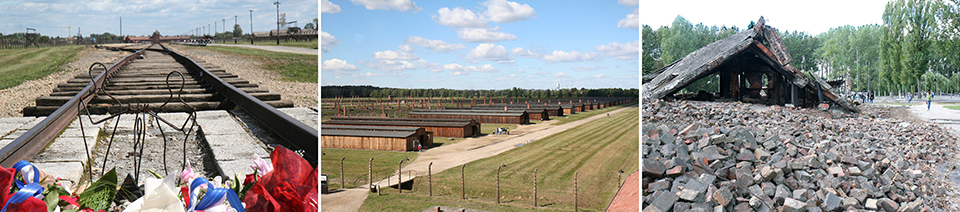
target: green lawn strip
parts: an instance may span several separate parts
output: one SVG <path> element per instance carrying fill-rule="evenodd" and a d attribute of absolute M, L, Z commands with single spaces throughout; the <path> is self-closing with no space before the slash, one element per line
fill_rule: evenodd
<path fill-rule="evenodd" d="M 589 117 L 595 115 L 609 112 L 624 107 L 624 105 L 616 105 L 618 106 L 613 106 L 601 109 L 592 110 L 584 112 L 578 112 L 574 114 L 566 114 L 562 117 L 551 117 L 551 119 L 555 119 L 559 121 L 550 125 L 559 125 L 575 121 Z"/>
<path fill-rule="evenodd" d="M 285 77 L 284 80 L 298 82 L 317 82 L 317 75 L 319 72 L 319 68 L 317 60 L 318 56 L 268 51 L 264 50 L 246 48 L 240 47 L 218 46 L 197 47 L 181 46 L 181 48 L 187 48 L 202 49 L 243 56 L 249 59 L 253 59 L 258 60 L 262 63 L 261 68 L 275 71 Z"/>
<path fill-rule="evenodd" d="M 344 180 L 347 188 L 353 188 L 368 183 L 368 170 L 370 158 L 374 158 L 373 163 L 373 178 L 374 182 L 396 174 L 398 164 L 400 160 L 409 158 L 411 162 L 419 156 L 417 152 L 404 152 L 386 151 L 364 150 L 338 149 L 321 149 L 322 154 L 321 159 L 322 167 L 321 174 L 328 174 L 328 183 L 329 189 L 340 189 L 340 159 L 345 157 L 343 164 L 346 177 Z"/>
<path fill-rule="evenodd" d="M 467 138 L 449 137 L 434 137 L 434 139 L 433 141 L 435 146 L 451 145 L 452 144 L 457 143 L 466 139 Z"/>
<path fill-rule="evenodd" d="M 74 45 L 67 46 L 45 47 L 37 49 L 1 50 L 0 55 L 5 55 L 6 60 L 0 62 L 0 89 L 4 89 L 16 86 L 26 81 L 35 80 L 56 72 L 64 71 L 61 66 L 73 60 L 77 53 L 81 51 L 84 46 Z M 10 51 L 23 51 L 26 53 L 13 53 Z"/>
<path fill-rule="evenodd" d="M 960 105 L 950 105 L 946 106 L 943 106 L 946 108 L 956 110 L 960 110 Z"/>
<path fill-rule="evenodd" d="M 532 205 L 527 208 L 511 204 L 498 205 L 486 202 L 470 200 L 460 200 L 459 196 L 453 197 L 449 196 L 443 197 L 421 195 L 417 194 L 411 195 L 406 193 L 402 194 L 397 194 L 395 190 L 389 190 L 393 193 L 383 193 L 388 190 L 384 190 L 379 197 L 376 193 L 369 193 L 359 211 L 422 211 L 433 206 L 443 206 L 475 209 L 476 208 L 482 208 L 489 211 L 503 211 L 507 212 L 520 211 L 529 211 L 533 210 Z"/>
<path fill-rule="evenodd" d="M 319 44 L 318 40 L 306 41 L 282 41 L 281 39 L 280 46 L 284 46 L 297 47 L 304 48 L 317 49 L 319 48 Z M 277 46 L 276 40 L 272 40 L 268 41 L 255 41 L 254 45 L 271 46 Z M 247 43 L 243 43 L 241 42 L 237 44 L 249 44 L 249 42 Z M 229 41 L 228 44 L 230 43 Z"/>
<path fill-rule="evenodd" d="M 633 108 L 627 111 L 612 115 L 608 118 L 598 119 L 569 130 L 552 135 L 522 147 L 513 149 L 498 155 L 468 163 L 465 168 L 466 201 L 459 200 L 461 193 L 461 176 L 459 166 L 432 175 L 433 195 L 440 197 L 424 200 L 428 193 L 429 184 L 426 177 L 419 177 L 415 180 L 411 191 L 404 191 L 404 195 L 396 195 L 396 188 L 384 189 L 383 193 L 393 194 L 387 197 L 370 195 L 362 207 L 360 211 L 376 211 L 388 208 L 406 208 L 402 211 L 419 211 L 435 205 L 462 207 L 496 211 L 515 211 L 528 210 L 534 204 L 532 199 L 534 169 L 537 169 L 538 189 L 538 204 L 541 208 L 551 210 L 573 210 L 574 173 L 578 172 L 578 182 L 579 206 L 581 210 L 599 211 L 605 209 L 618 189 L 617 175 L 619 170 L 624 170 L 623 178 L 640 168 L 636 160 L 639 156 L 638 142 L 639 108 Z M 501 200 L 505 205 L 496 205 L 496 181 L 497 167 L 502 164 L 507 166 L 501 168 L 500 176 Z"/>
<path fill-rule="evenodd" d="M 480 135 L 486 134 L 491 135 L 493 134 L 495 129 L 499 127 L 504 127 L 511 131 L 514 130 L 518 127 L 516 124 L 489 124 L 483 123 L 485 124 L 481 124 Z"/>

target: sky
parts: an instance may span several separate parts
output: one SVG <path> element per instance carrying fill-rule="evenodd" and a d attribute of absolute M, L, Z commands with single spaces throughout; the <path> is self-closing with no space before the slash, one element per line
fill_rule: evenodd
<path fill-rule="evenodd" d="M 471 1 L 370 0 L 321 0 L 321 85 L 369 85 L 381 87 L 405 88 L 496 89 L 522 88 L 527 89 L 555 89 L 559 82 L 560 88 L 639 88 L 639 0 L 567 1 L 478 0 Z"/>
<path fill-rule="evenodd" d="M 815 35 L 826 32 L 830 29 L 846 25 L 858 26 L 870 24 L 882 24 L 882 15 L 887 1 L 867 0 L 838 1 L 834 0 L 779 1 L 743 0 L 726 0 L 720 1 L 690 0 L 652 1 L 645 0 L 640 6 L 642 11 L 639 15 L 642 24 L 650 25 L 654 29 L 664 26 L 669 26 L 678 15 L 683 17 L 693 24 L 702 23 L 707 26 L 736 26 L 741 29 L 746 28 L 750 21 L 757 21 L 762 15 L 767 24 L 779 30 L 800 31 Z"/>
<path fill-rule="evenodd" d="M 250 26 L 250 14 L 249 10 L 253 10 L 253 30 L 258 31 L 276 30 L 277 6 L 271 1 L 236 0 L 136 0 L 130 1 L 108 0 L 54 0 L 34 1 L 0 0 L 0 33 L 9 34 L 26 31 L 24 28 L 35 28 L 38 33 L 53 37 L 64 37 L 77 34 L 79 27 L 84 37 L 94 34 L 110 33 L 119 34 L 121 29 L 120 20 L 122 15 L 122 34 L 139 36 L 152 34 L 155 30 L 164 35 L 186 34 L 198 27 L 203 26 L 210 30 L 216 21 L 216 32 L 223 32 L 222 19 L 226 19 L 227 29 L 232 32 L 235 16 L 244 33 L 248 33 Z M 302 0 L 286 1 L 280 0 L 279 13 L 286 13 L 287 21 L 299 21 L 296 25 L 301 27 L 319 16 L 319 2 L 315 0 Z"/>

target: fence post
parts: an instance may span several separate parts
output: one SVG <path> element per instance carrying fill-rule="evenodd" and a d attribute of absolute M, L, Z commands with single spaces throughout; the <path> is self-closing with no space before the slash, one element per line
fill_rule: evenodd
<path fill-rule="evenodd" d="M 398 164 L 398 191 L 401 195 L 402 193 L 402 185 L 401 187 L 402 181 L 402 176 L 401 167 L 403 160 L 399 160 L 401 161 Z"/>
<path fill-rule="evenodd" d="M 578 193 L 577 191 L 578 187 L 577 183 L 578 175 L 578 171 L 576 171 L 575 174 L 575 188 L 574 192 L 575 196 L 575 211 L 578 211 Z"/>
<path fill-rule="evenodd" d="M 537 190 L 537 174 L 538 168 L 535 168 L 534 177 L 534 197 L 533 195 L 534 203 L 534 207 L 538 207 Z"/>
<path fill-rule="evenodd" d="M 372 161 L 375 159 L 372 157 L 369 162 L 368 167 L 368 180 L 369 182 L 368 187 L 369 185 L 371 189 L 374 189 L 374 186 L 372 182 Z M 377 189 L 379 190 L 379 188 L 375 188 Z M 379 191 L 378 192 L 379 195 Z"/>
<path fill-rule="evenodd" d="M 497 190 L 496 196 L 496 200 L 497 204 L 500 204 L 500 199 L 499 201 L 500 195 L 500 170 L 502 166 L 498 166 L 497 169 L 497 179 L 496 184 L 497 182 L 496 192 Z"/>
<path fill-rule="evenodd" d="M 429 196 L 433 197 L 432 196 L 432 166 L 433 162 L 429 162 L 431 163 L 428 166 L 428 174 L 429 192 Z"/>
<path fill-rule="evenodd" d="M 343 173 L 343 162 L 345 158 L 346 157 L 342 157 L 340 161 L 340 173 L 341 189 L 345 189 L 345 185 L 344 181 L 345 177 Z"/>
<path fill-rule="evenodd" d="M 461 199 L 465 199 L 465 195 L 464 178 L 464 169 L 465 165 L 464 163 L 461 167 Z"/>

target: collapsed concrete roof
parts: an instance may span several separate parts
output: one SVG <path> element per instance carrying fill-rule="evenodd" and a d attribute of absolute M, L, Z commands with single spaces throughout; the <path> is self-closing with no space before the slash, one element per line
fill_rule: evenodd
<path fill-rule="evenodd" d="M 684 88 L 701 79 L 717 74 L 720 79 L 719 98 L 734 99 L 739 101 L 781 105 L 790 104 L 800 107 L 815 107 L 823 103 L 827 103 L 832 106 L 838 106 L 850 112 L 859 112 L 858 108 L 845 98 L 835 95 L 830 85 L 823 80 L 811 75 L 805 74 L 789 64 L 793 60 L 785 48 L 776 29 L 765 25 L 762 16 L 754 27 L 712 43 L 689 54 L 677 61 L 649 75 L 645 75 L 642 80 L 642 91 L 643 99 L 649 101 L 655 99 L 668 98 Z"/>

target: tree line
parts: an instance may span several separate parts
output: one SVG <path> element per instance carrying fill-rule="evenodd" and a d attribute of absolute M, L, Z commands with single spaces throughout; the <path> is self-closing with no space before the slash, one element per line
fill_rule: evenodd
<path fill-rule="evenodd" d="M 778 29 L 786 49 L 794 59 L 791 64 L 802 71 L 828 80 L 837 79 L 850 79 L 851 91 L 867 91 L 884 95 L 928 91 L 950 93 L 960 92 L 960 56 L 957 52 L 960 47 L 960 7 L 957 3 L 938 0 L 897 0 L 888 2 L 883 13 L 883 23 L 857 26 L 846 25 L 834 28 L 818 35 L 801 32 Z M 712 42 L 744 30 L 737 27 L 694 25 L 679 15 L 671 25 L 654 29 L 646 24 L 642 26 L 643 39 L 642 74 L 649 74 Z M 718 88 L 716 75 L 689 86 L 689 90 L 705 90 L 715 92 Z"/>
<path fill-rule="evenodd" d="M 474 89 L 466 90 L 447 89 L 443 88 L 439 89 L 418 89 L 396 88 L 384 88 L 367 85 L 361 86 L 321 86 L 321 98 L 352 97 L 359 97 L 364 98 L 368 97 L 377 98 L 400 97 L 435 97 L 433 98 L 448 97 L 468 98 L 475 97 L 481 98 L 496 97 L 548 98 L 602 97 L 635 97 L 639 96 L 639 90 L 635 88 L 630 89 L 614 88 L 601 88 L 597 89 L 575 88 L 571 88 L 556 90 L 534 89 L 523 89 L 515 87 L 510 89 L 492 90 L 478 90 Z"/>

